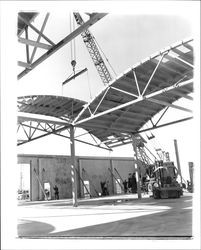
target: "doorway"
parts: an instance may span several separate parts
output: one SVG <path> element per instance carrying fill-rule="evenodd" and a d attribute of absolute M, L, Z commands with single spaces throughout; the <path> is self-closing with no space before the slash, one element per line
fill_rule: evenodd
<path fill-rule="evenodd" d="M 51 187 L 49 182 L 45 182 L 44 185 L 45 196 L 47 197 L 44 197 L 48 200 L 52 199 L 51 198 Z"/>
<path fill-rule="evenodd" d="M 17 169 L 17 199 L 20 200 L 25 201 L 29 201 L 30 199 L 30 164 L 18 164 Z"/>
<path fill-rule="evenodd" d="M 118 179 L 114 182 L 116 182 L 116 192 L 117 194 L 121 194 L 122 193 L 121 186 L 120 185 L 121 181 L 122 180 Z"/>
<path fill-rule="evenodd" d="M 88 180 L 84 180 L 84 197 L 86 198 L 90 198 L 90 184 Z"/>

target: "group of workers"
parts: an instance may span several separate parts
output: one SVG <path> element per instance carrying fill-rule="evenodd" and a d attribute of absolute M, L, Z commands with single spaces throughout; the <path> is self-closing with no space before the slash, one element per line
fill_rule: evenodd
<path fill-rule="evenodd" d="M 53 188 L 54 192 L 54 196 L 56 200 L 59 200 L 59 190 L 56 184 Z M 47 199 L 51 198 L 49 197 L 50 195 L 50 191 L 47 189 L 45 189 L 45 194 Z"/>
<path fill-rule="evenodd" d="M 124 193 L 137 193 L 137 184 L 136 177 L 136 173 L 134 172 L 133 174 L 129 173 L 128 178 L 128 180 L 125 179 L 123 183 L 124 189 Z"/>

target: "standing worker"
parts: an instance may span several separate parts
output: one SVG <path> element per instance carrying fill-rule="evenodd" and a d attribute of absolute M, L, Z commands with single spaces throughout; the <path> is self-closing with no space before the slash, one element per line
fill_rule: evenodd
<path fill-rule="evenodd" d="M 59 191 L 57 186 L 56 184 L 53 188 L 55 193 L 55 199 L 58 200 L 59 200 Z"/>
<path fill-rule="evenodd" d="M 137 193 L 137 184 L 135 171 L 132 175 L 131 180 L 131 189 L 132 193 Z"/>
<path fill-rule="evenodd" d="M 123 184 L 124 188 L 124 192 L 126 195 L 128 188 L 128 184 L 127 180 L 124 180 Z"/>

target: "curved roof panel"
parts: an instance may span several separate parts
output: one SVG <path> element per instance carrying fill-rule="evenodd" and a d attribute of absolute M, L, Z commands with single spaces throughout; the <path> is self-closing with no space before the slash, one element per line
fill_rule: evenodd
<path fill-rule="evenodd" d="M 28 96 L 18 97 L 18 110 L 21 112 L 36 114 L 42 115 L 51 116 L 62 119 L 68 122 L 72 122 L 74 118 L 75 117 L 76 117 L 83 108 L 83 104 L 87 104 L 83 101 L 72 98 L 59 96 L 45 95 L 34 95 L 32 96 Z"/>
<path fill-rule="evenodd" d="M 175 44 L 147 58 L 126 71 L 104 88 L 103 91 L 87 104 L 85 102 L 71 98 L 54 96 L 28 96 L 18 98 L 18 105 L 19 111 L 37 114 L 52 116 L 63 119 L 75 126 L 85 129 L 98 138 L 107 145 L 111 146 L 113 142 L 120 144 L 130 140 L 130 135 L 137 132 L 155 115 L 167 107 L 172 107 L 189 112 L 192 112 L 185 108 L 176 105 L 173 103 L 183 97 L 187 99 L 193 99 L 188 94 L 193 93 L 193 40 L 189 39 Z"/>
<path fill-rule="evenodd" d="M 127 135 L 139 131 L 150 119 L 167 106 L 178 108 L 185 111 L 191 111 L 181 107 L 180 108 L 173 104 L 174 102 L 183 97 L 190 99 L 192 98 L 187 95 L 193 91 L 193 39 L 179 42 L 147 58 L 126 71 L 116 79 L 111 82 L 103 91 L 90 102 L 75 120 L 74 125 L 87 129 L 93 129 L 92 133 L 102 141 L 107 141 L 108 137 L 112 135 L 118 137 L 125 137 L 124 133 Z"/>

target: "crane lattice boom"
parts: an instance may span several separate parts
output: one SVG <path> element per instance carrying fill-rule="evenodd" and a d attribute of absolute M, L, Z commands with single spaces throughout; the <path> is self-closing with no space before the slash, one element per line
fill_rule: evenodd
<path fill-rule="evenodd" d="M 112 79 L 111 75 L 106 66 L 101 55 L 95 42 L 95 40 L 93 36 L 90 32 L 89 30 L 85 30 L 85 31 L 81 33 L 81 35 L 86 46 L 92 59 L 101 79 L 104 84 L 105 85 L 109 83 Z M 80 14 L 76 12 L 77 13 L 73 13 L 76 21 L 78 25 L 82 25 L 84 22 Z"/>

